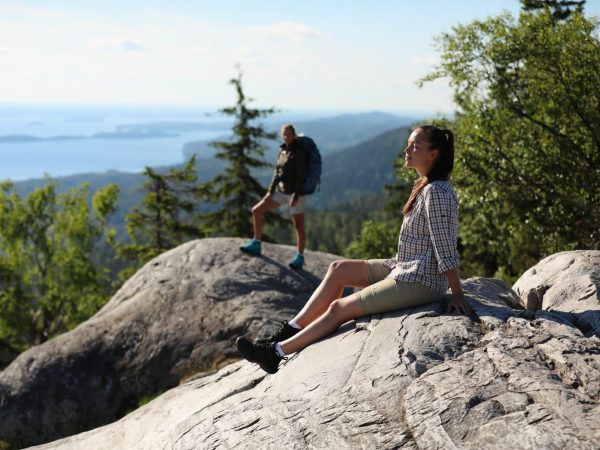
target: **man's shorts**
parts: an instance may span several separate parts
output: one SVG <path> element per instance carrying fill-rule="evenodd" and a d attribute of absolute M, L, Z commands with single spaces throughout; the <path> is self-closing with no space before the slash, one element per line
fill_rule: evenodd
<path fill-rule="evenodd" d="M 295 206 L 290 208 L 291 215 L 297 215 L 305 213 L 307 201 L 305 196 L 299 196 L 298 200 Z M 276 203 L 289 205 L 292 195 L 288 195 L 284 194 L 279 191 L 276 191 L 272 194 L 272 198 Z"/>
<path fill-rule="evenodd" d="M 419 283 L 397 281 L 392 278 L 385 278 L 392 271 L 383 265 L 384 259 L 374 260 L 365 260 L 370 285 L 357 293 L 360 304 L 364 310 L 366 315 L 383 313 L 400 309 L 419 306 L 439 300 L 444 296 L 433 291 Z"/>

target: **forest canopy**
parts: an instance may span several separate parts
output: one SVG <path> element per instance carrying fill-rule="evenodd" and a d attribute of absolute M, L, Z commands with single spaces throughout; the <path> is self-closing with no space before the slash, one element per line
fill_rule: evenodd
<path fill-rule="evenodd" d="M 533 12 L 522 11 L 517 19 L 507 14 L 455 27 L 450 33 L 440 35 L 441 64 L 423 82 L 446 78 L 450 81 L 458 109 L 451 125 L 457 137 L 457 159 L 453 178 L 460 193 L 462 264 L 472 274 L 513 278 L 543 257 L 555 252 L 581 248 L 592 249 L 600 247 L 600 42 L 598 38 L 598 21 L 575 11 L 565 19 L 557 21 L 549 8 Z"/>

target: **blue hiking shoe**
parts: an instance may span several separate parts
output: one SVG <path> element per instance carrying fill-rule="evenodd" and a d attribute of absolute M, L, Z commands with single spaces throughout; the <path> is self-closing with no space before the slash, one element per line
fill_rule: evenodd
<path fill-rule="evenodd" d="M 295 270 L 300 270 L 302 267 L 304 263 L 304 256 L 298 253 L 297 252 L 289 263 L 289 267 Z"/>
<path fill-rule="evenodd" d="M 240 249 L 240 250 L 246 253 L 257 255 L 261 255 L 261 242 L 254 239 L 239 247 L 241 248 Z"/>

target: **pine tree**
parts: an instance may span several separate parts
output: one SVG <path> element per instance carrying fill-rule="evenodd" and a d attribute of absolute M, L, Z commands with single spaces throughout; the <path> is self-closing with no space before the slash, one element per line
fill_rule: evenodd
<path fill-rule="evenodd" d="M 566 19 L 576 11 L 580 13 L 583 12 L 583 8 L 585 4 L 585 0 L 573 1 L 575 0 L 521 0 L 523 10 L 528 11 L 533 11 L 542 10 L 548 8 L 551 12 L 554 21 L 558 21 Z"/>
<path fill-rule="evenodd" d="M 147 166 L 142 174 L 149 179 L 143 184 L 146 192 L 141 208 L 133 208 L 131 213 L 126 217 L 127 231 L 132 243 L 121 246 L 118 251 L 121 256 L 137 262 L 137 267 L 126 270 L 120 276 L 129 276 L 138 267 L 163 252 L 183 243 L 190 238 L 204 237 L 204 233 L 196 222 L 197 218 L 195 214 L 198 203 L 202 195 L 202 189 L 198 183 L 194 154 L 182 169 L 171 168 L 168 173 L 162 174 Z"/>
<path fill-rule="evenodd" d="M 253 99 L 245 97 L 242 86 L 242 73 L 240 69 L 238 77 L 228 81 L 235 87 L 237 94 L 237 101 L 236 105 L 219 110 L 219 113 L 236 118 L 232 127 L 233 135 L 232 139 L 212 142 L 211 145 L 219 150 L 214 156 L 227 162 L 225 170 L 206 184 L 207 196 L 213 203 L 219 203 L 218 210 L 205 214 L 206 224 L 212 233 L 229 236 L 248 236 L 252 234 L 251 208 L 263 197 L 265 189 L 252 175 L 251 170 L 270 166 L 262 159 L 265 151 L 263 140 L 275 138 L 275 133 L 267 132 L 261 124 L 251 125 L 257 119 L 269 116 L 275 112 L 275 108 L 261 109 L 250 108 L 249 104 Z"/>

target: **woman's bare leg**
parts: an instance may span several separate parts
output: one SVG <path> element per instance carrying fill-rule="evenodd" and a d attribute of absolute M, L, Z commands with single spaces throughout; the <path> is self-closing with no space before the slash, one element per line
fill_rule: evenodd
<path fill-rule="evenodd" d="M 294 227 L 296 232 L 298 253 L 303 254 L 304 249 L 305 245 L 305 238 L 304 217 L 304 213 L 298 214 L 292 216 Z"/>
<path fill-rule="evenodd" d="M 253 221 L 254 239 L 261 240 L 262 235 L 263 219 L 264 214 L 269 211 L 278 207 L 280 204 L 274 201 L 271 194 L 268 194 L 255 205 L 252 209 Z"/>
<path fill-rule="evenodd" d="M 352 295 L 332 301 L 329 305 L 325 313 L 312 322 L 305 328 L 292 337 L 280 343 L 282 349 L 284 353 L 289 354 L 299 351 L 321 338 L 329 335 L 345 322 L 365 315 L 363 308 L 359 302 L 357 294 Z"/>
<path fill-rule="evenodd" d="M 323 280 L 302 309 L 294 318 L 294 322 L 298 324 L 302 329 L 306 327 L 327 311 L 333 301 L 341 297 L 344 287 L 350 287 L 363 288 L 369 285 L 368 273 L 364 260 L 348 260 L 337 260 L 330 264 L 329 268 Z"/>

